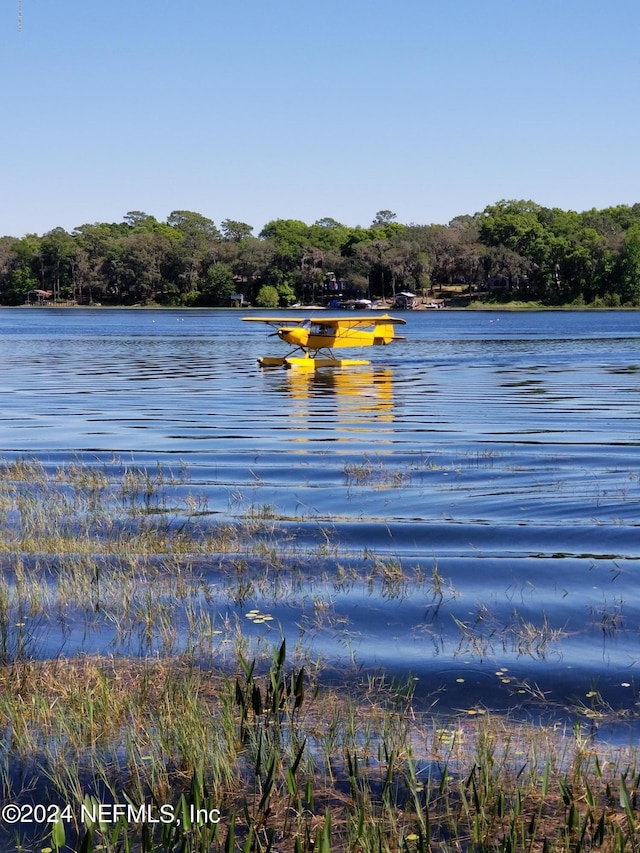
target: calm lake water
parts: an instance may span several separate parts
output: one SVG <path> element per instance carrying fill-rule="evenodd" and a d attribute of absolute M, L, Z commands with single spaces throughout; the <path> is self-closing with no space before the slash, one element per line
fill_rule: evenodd
<path fill-rule="evenodd" d="M 77 460 L 107 469 L 131 465 L 180 471 L 181 482 L 170 487 L 169 513 L 186 489 L 198 499 L 200 523 L 238 523 L 248 515 L 268 520 L 282 552 L 272 584 L 258 554 L 242 594 L 229 587 L 221 562 L 200 561 L 198 568 L 208 586 L 206 605 L 220 624 L 234 620 L 250 638 L 276 643 L 281 633 L 327 661 L 330 668 L 416 676 L 417 698 L 438 708 L 563 708 L 605 702 L 618 709 L 637 711 L 640 664 L 640 315 L 632 312 L 417 312 L 404 314 L 406 341 L 370 350 L 371 366 L 313 372 L 258 368 L 257 357 L 286 351 L 260 324 L 242 324 L 240 312 L 85 309 L 4 309 L 0 311 L 0 454 L 7 460 L 33 456 L 51 470 Z M 110 624 L 60 628 L 53 617 L 32 627 L 33 646 L 41 656 L 59 652 L 120 650 Z M 273 616 L 267 623 L 245 617 L 253 610 Z M 154 651 L 152 641 L 138 653 Z"/>

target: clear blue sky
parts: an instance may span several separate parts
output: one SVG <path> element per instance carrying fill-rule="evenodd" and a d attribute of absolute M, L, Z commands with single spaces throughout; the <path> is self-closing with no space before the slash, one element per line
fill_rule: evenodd
<path fill-rule="evenodd" d="M 121 221 L 128 210 L 141 210 L 163 221 L 176 208 L 196 211 L 214 220 L 240 219 L 259 229 L 272 218 L 297 218 L 309 223 L 327 215 L 347 224 L 368 226 L 378 210 L 391 209 L 402 223 L 446 223 L 458 214 L 471 214 L 500 199 L 531 199 L 544 205 L 577 210 L 640 202 L 640 0 L 242 0 L 23 0 L 22 31 L 18 32 L 18 0 L 2 0 L 0 11 L 0 65 L 4 83 L 0 153 L 0 234 L 43 233 L 59 225 L 68 230 L 88 222 Z"/>

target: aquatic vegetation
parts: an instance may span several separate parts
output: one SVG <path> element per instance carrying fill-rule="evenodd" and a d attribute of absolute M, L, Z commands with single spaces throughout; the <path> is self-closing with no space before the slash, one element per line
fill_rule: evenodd
<path fill-rule="evenodd" d="M 305 668 L 289 663 L 284 641 L 260 660 L 249 660 L 238 650 L 231 674 L 212 670 L 188 657 L 140 661 L 102 657 L 19 663 L 0 669 L 0 721 L 4 771 L 1 775 L 3 801 L 70 803 L 69 817 L 55 832 L 64 832 L 67 849 L 196 850 L 207 849 L 282 850 L 353 849 L 413 850 L 488 849 L 537 850 L 635 849 L 636 801 L 640 780 L 637 751 L 597 744 L 583 730 L 533 726 L 490 715 L 439 719 L 414 707 L 413 682 L 392 684 L 382 678 L 353 682 L 348 692 L 319 684 Z M 129 813 L 112 822 L 86 819 L 92 808 L 103 802 L 130 803 Z M 30 782 L 10 771 L 17 759 L 29 767 Z"/>
<path fill-rule="evenodd" d="M 501 624 L 483 604 L 477 608 L 473 621 L 465 622 L 452 617 L 461 634 L 458 650 L 458 654 L 471 654 L 483 659 L 495 653 L 496 649 L 514 650 L 520 655 L 526 655 L 544 660 L 552 653 L 554 644 L 567 634 L 562 628 L 552 628 L 545 614 L 542 614 L 541 623 L 537 625 L 526 619 L 517 611 L 513 611 L 510 621 L 506 624 Z"/>
<path fill-rule="evenodd" d="M 526 608 L 535 586 L 506 586 L 505 604 L 479 602 L 471 609 L 455 579 L 436 557 L 408 560 L 388 530 L 389 549 L 343 547 L 337 521 L 286 517 L 273 503 L 236 503 L 233 517 L 219 518 L 192 489 L 188 470 L 140 469 L 114 461 L 110 466 L 73 464 L 49 470 L 36 461 L 20 460 L 0 466 L 0 789 L 3 802 L 69 804 L 70 812 L 36 836 L 30 826 L 1 827 L 1 849 L 185 851 L 222 850 L 316 852 L 320 850 L 447 851 L 621 851 L 637 849 L 638 755 L 595 739 L 593 726 L 624 716 L 596 686 L 561 712 L 581 725 L 541 724 L 491 712 L 471 700 L 453 712 L 439 710 L 445 688 L 412 675 L 397 680 L 358 665 L 357 631 L 340 602 L 348 593 L 405 609 L 418 597 L 421 616 L 415 630 L 428 634 L 438 654 L 449 644 L 465 662 L 505 656 L 544 661 L 555 655 L 570 629 Z M 490 676 L 492 688 L 544 708 L 552 707 L 544 688 L 497 663 Z M 622 597 L 614 596 L 587 614 L 606 638 L 624 630 Z M 346 665 L 324 660 L 306 642 L 316 635 L 335 636 L 350 653 Z M 125 804 L 129 810 L 112 821 L 100 820 L 98 807 L 104 804 Z M 450 679 L 464 699 L 465 678 L 453 672 Z M 621 570 L 606 568 L 612 584 Z"/>
<path fill-rule="evenodd" d="M 390 488 L 397 488 L 410 481 L 412 471 L 400 470 L 379 460 L 375 461 L 367 458 L 361 462 L 349 462 L 344 465 L 344 473 L 348 486 L 372 486 L 379 489 Z"/>

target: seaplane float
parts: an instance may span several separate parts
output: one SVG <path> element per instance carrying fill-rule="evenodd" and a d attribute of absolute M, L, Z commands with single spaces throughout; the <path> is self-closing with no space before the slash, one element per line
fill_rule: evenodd
<path fill-rule="evenodd" d="M 360 316 L 356 318 L 314 316 L 298 320 L 287 317 L 242 317 L 245 322 L 260 322 L 276 329 L 272 334 L 293 348 L 288 354 L 282 357 L 261 357 L 257 362 L 263 367 L 307 368 L 312 369 L 323 367 L 341 367 L 370 364 L 369 360 L 337 358 L 332 351 L 338 348 L 350 348 L 386 345 L 395 340 L 405 340 L 395 334 L 395 325 L 404 325 L 407 321 L 386 314 L 375 316 Z"/>

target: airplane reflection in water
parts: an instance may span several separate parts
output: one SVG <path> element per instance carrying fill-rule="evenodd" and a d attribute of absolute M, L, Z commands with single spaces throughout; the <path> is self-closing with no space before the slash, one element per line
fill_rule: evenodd
<path fill-rule="evenodd" d="M 288 422 L 292 429 L 307 429 L 320 428 L 333 431 L 338 427 L 348 432 L 370 430 L 372 426 L 379 427 L 384 424 L 392 425 L 394 412 L 392 373 L 391 368 L 370 366 L 354 370 L 301 371 L 293 370 L 278 374 L 282 379 L 278 386 L 293 400 L 289 413 Z"/>

